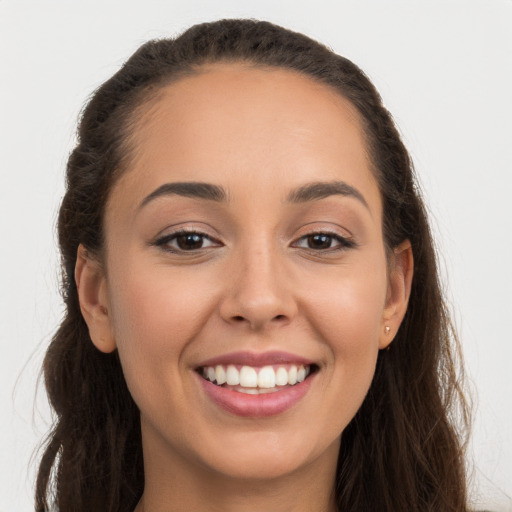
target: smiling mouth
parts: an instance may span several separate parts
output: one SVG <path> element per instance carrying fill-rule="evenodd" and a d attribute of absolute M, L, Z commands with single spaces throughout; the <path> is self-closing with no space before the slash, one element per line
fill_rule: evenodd
<path fill-rule="evenodd" d="M 246 365 L 242 366 L 233 364 L 227 365 L 220 364 L 215 366 L 206 366 L 198 368 L 198 373 L 206 380 L 218 386 L 238 392 L 248 394 L 262 394 L 278 392 L 293 387 L 307 379 L 316 369 L 315 365 L 288 364 L 274 365 L 268 365 L 259 367 Z"/>

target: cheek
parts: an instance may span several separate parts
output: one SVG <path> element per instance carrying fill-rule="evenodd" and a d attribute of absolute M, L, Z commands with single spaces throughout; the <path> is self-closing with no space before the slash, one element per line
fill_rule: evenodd
<path fill-rule="evenodd" d="M 386 267 L 379 260 L 372 264 L 358 268 L 340 269 L 339 274 L 324 282 L 322 287 L 317 287 L 316 298 L 309 297 L 309 303 L 312 309 L 311 314 L 312 322 L 322 334 L 322 338 L 328 340 L 332 350 L 341 354 L 361 354 L 371 348 L 377 347 L 380 336 L 382 317 L 384 310 L 387 288 Z"/>
<path fill-rule="evenodd" d="M 186 369 L 180 365 L 181 358 L 187 348 L 204 326 L 212 306 L 213 302 L 206 290 L 200 288 L 199 282 L 191 282 L 183 273 L 175 272 L 171 274 L 165 267 L 157 268 L 146 265 L 137 265 L 136 261 L 123 267 L 122 271 L 112 271 L 109 276 L 110 302 L 112 327 L 127 383 L 135 399 L 139 403 L 143 395 L 158 395 L 166 384 L 173 387 L 181 386 L 180 374 Z"/>
<path fill-rule="evenodd" d="M 136 261 L 129 266 L 125 266 L 123 272 L 112 272 L 110 285 L 113 316 L 114 332 L 120 334 L 118 342 L 122 344 L 128 342 L 148 347 L 152 345 L 164 347 L 178 345 L 180 340 L 186 341 L 200 325 L 200 319 L 209 302 L 208 291 L 200 287 L 201 277 L 192 280 L 186 272 L 172 272 L 163 265 L 159 267 L 142 264 L 137 265 Z"/>
<path fill-rule="evenodd" d="M 356 413 L 363 401 L 372 381 L 378 354 L 382 325 L 382 319 L 387 289 L 386 266 L 379 259 L 373 263 L 365 266 L 340 269 L 336 280 L 332 280 L 317 288 L 314 301 L 310 300 L 309 319 L 315 330 L 315 337 L 323 341 L 326 346 L 328 356 L 325 364 L 326 380 L 329 384 L 326 393 L 331 398 L 330 411 L 339 411 L 330 418 L 335 426 L 344 428 Z"/>

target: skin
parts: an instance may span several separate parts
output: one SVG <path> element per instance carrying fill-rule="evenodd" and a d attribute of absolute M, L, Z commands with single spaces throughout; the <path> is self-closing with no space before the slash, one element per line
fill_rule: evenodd
<path fill-rule="evenodd" d="M 105 216 L 106 250 L 102 261 L 80 246 L 76 270 L 81 308 L 95 346 L 106 353 L 118 349 L 129 388 L 141 412 L 146 487 L 138 511 L 210 510 L 235 511 L 334 511 L 335 474 L 340 436 L 361 405 L 373 377 L 378 352 L 389 345 L 405 313 L 412 276 L 412 252 L 406 241 L 387 258 L 382 235 L 382 207 L 379 189 L 371 171 L 358 114 L 348 101 L 326 86 L 287 70 L 258 69 L 240 64 L 216 64 L 163 89 L 156 100 L 144 108 L 132 140 L 137 156 L 111 192 Z M 318 368 L 307 394 L 287 412 L 266 418 L 241 418 L 218 407 L 202 392 L 195 370 L 202 360 L 241 350 L 257 353 L 279 349 L 313 360 Z M 227 190 L 227 202 L 170 195 L 159 196 L 140 206 L 146 197 L 167 182 L 210 182 Z M 356 189 L 364 199 L 339 194 L 300 203 L 287 202 L 290 191 L 308 183 L 341 181 Z M 179 227 L 206 234 L 201 249 L 179 252 L 174 240 L 163 246 L 155 242 Z M 326 249 L 310 248 L 311 233 L 333 233 L 353 242 L 353 247 L 329 238 Z"/>

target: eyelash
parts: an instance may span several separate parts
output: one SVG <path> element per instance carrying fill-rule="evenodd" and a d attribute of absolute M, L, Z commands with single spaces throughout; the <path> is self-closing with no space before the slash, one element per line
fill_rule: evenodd
<path fill-rule="evenodd" d="M 209 247 L 201 247 L 187 250 L 179 247 L 171 247 L 169 242 L 176 241 L 179 237 L 195 235 L 203 240 L 208 240 L 214 244 L 220 244 L 220 242 L 206 234 L 195 230 L 180 230 L 157 239 L 154 245 L 166 251 L 174 253 L 192 253 Z M 314 252 L 336 252 L 356 247 L 356 243 L 352 240 L 335 233 L 327 231 L 319 231 L 310 233 L 299 238 L 292 246 L 297 247 L 298 242 L 305 240 L 306 242 L 310 238 L 322 236 L 329 238 L 331 242 L 338 242 L 338 247 L 332 247 L 316 249 L 309 247 L 302 248 Z"/>
<path fill-rule="evenodd" d="M 171 241 L 175 241 L 179 238 L 185 236 L 189 236 L 196 235 L 202 239 L 208 240 L 216 244 L 221 244 L 218 241 L 206 234 L 198 231 L 192 230 L 180 230 L 164 236 L 156 240 L 155 245 L 169 252 L 178 253 L 183 253 L 188 252 L 192 253 L 199 250 L 204 249 L 204 247 L 200 247 L 196 249 L 189 250 L 178 247 L 172 247 L 168 245 Z"/>
<path fill-rule="evenodd" d="M 293 242 L 295 246 L 299 241 L 305 240 L 307 242 L 308 239 L 315 237 L 323 236 L 327 238 L 331 239 L 331 242 L 338 242 L 339 245 L 336 247 L 329 247 L 325 249 L 314 249 L 310 247 L 305 247 L 303 248 L 315 252 L 337 252 L 356 247 L 356 243 L 352 240 L 335 233 L 327 231 L 320 231 L 309 233 L 299 238 L 297 242 Z"/>

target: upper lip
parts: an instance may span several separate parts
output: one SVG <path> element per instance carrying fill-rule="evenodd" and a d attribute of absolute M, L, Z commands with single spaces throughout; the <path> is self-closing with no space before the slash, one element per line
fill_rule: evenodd
<path fill-rule="evenodd" d="M 269 365 L 288 364 L 293 364 L 312 365 L 314 362 L 301 356 L 283 351 L 269 351 L 261 353 L 257 353 L 244 351 L 239 351 L 220 355 L 204 361 L 197 365 L 197 368 L 206 367 L 210 367 L 218 365 L 227 365 L 231 364 L 235 365 L 250 366 L 257 367 Z"/>

